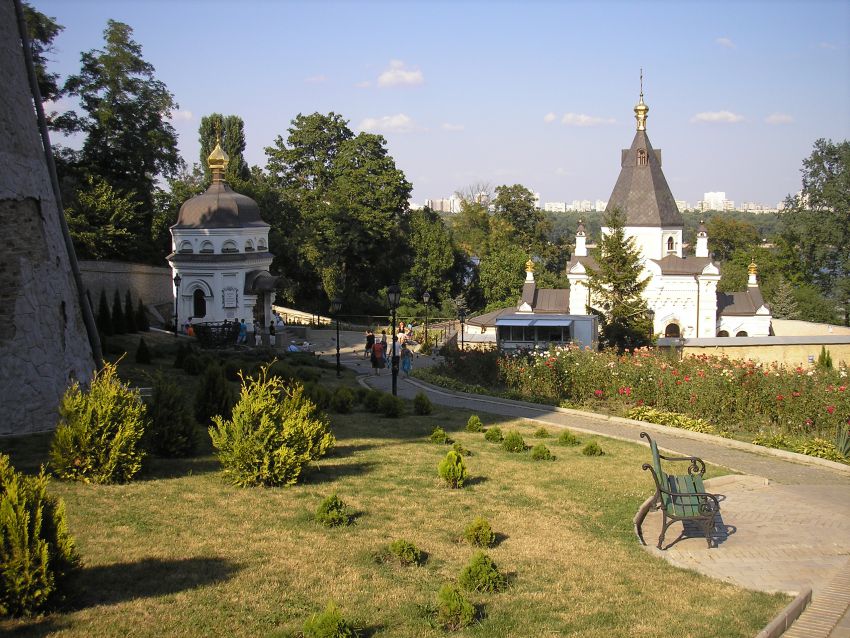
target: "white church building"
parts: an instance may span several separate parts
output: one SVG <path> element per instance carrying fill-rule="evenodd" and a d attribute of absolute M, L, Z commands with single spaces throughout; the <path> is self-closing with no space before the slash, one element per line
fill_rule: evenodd
<path fill-rule="evenodd" d="M 268 251 L 269 225 L 261 219 L 259 208 L 254 200 L 232 190 L 222 177 L 229 160 L 218 142 L 208 159 L 213 181 L 205 192 L 186 201 L 181 207 L 176 224 L 170 227 L 173 252 L 167 257 L 175 277 L 179 274 L 179 288 L 175 285 L 177 323 L 205 323 L 244 320 L 251 330 L 255 319 L 265 328 L 272 319 L 271 308 L 277 278 L 268 272 L 274 256 Z"/>
<path fill-rule="evenodd" d="M 694 256 L 682 256 L 684 222 L 661 168 L 661 152 L 652 148 L 646 130 L 648 110 L 641 91 L 639 103 L 634 108 L 638 128 L 631 146 L 621 152 L 621 171 L 608 202 L 606 212 L 619 208 L 625 215 L 624 234 L 633 239 L 642 256 L 644 276 L 649 279 L 644 295 L 653 318 L 655 334 L 663 337 L 684 338 L 738 337 L 763 337 L 771 334 L 771 315 L 758 286 L 756 264 L 750 264 L 747 290 L 723 294 L 716 290 L 721 273 L 709 254 L 709 239 L 705 225 L 700 223 Z M 576 234 L 576 248 L 566 270 L 569 283 L 569 314 L 584 314 L 594 305 L 590 297 L 588 269 L 597 267 L 594 258 L 588 255 L 586 229 L 580 222 Z M 602 232 L 607 233 L 610 229 L 603 227 Z"/>

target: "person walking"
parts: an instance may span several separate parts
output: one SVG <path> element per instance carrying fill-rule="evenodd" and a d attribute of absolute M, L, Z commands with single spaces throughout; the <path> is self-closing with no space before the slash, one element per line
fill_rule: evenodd
<path fill-rule="evenodd" d="M 405 377 L 409 377 L 412 367 L 413 358 L 412 351 L 408 348 L 406 343 L 402 343 L 401 348 L 401 368 L 405 375 Z"/>
<path fill-rule="evenodd" d="M 380 341 L 383 359 L 382 361 L 383 367 L 388 367 L 387 360 L 388 355 L 387 348 L 387 337 L 386 330 L 381 330 L 381 337 Z"/>
<path fill-rule="evenodd" d="M 375 374 L 380 375 L 380 369 L 385 366 L 385 361 L 384 354 L 385 343 L 379 342 L 375 342 L 371 351 L 371 364 Z"/>
<path fill-rule="evenodd" d="M 254 318 L 253 324 L 254 332 L 254 336 L 255 346 L 260 346 L 262 342 L 261 326 L 258 320 Z"/>
<path fill-rule="evenodd" d="M 370 358 L 375 341 L 375 337 L 374 333 L 371 329 L 367 329 L 366 334 L 366 341 L 364 358 Z"/>
<path fill-rule="evenodd" d="M 242 319 L 239 325 L 238 330 L 237 344 L 246 344 L 247 340 L 247 326 L 244 319 Z"/>
<path fill-rule="evenodd" d="M 274 347 L 276 344 L 276 333 L 275 322 L 272 320 L 269 325 L 269 338 L 270 346 Z"/>

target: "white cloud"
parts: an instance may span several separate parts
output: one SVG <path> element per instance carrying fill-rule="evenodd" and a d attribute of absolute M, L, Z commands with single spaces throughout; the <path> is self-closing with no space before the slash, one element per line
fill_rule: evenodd
<path fill-rule="evenodd" d="M 377 118 L 366 118 L 361 122 L 359 127 L 362 131 L 371 132 L 409 132 L 415 129 L 413 120 L 405 114 L 400 113 L 395 115 L 384 116 Z"/>
<path fill-rule="evenodd" d="M 765 123 L 773 125 L 789 124 L 794 122 L 794 118 L 790 115 L 782 113 L 774 113 L 765 118 Z"/>
<path fill-rule="evenodd" d="M 355 84 L 356 89 L 357 88 L 367 88 L 371 86 L 371 82 L 367 81 L 362 81 Z"/>
<path fill-rule="evenodd" d="M 443 123 L 441 126 L 442 129 L 448 131 L 463 131 L 465 127 L 461 124 Z"/>
<path fill-rule="evenodd" d="M 550 112 L 545 115 L 543 119 L 544 123 L 550 123 L 556 120 L 557 116 L 554 112 Z"/>
<path fill-rule="evenodd" d="M 736 123 L 744 120 L 744 116 L 723 110 L 725 111 L 709 112 L 704 112 L 698 113 L 692 117 L 690 121 L 693 123 Z"/>
<path fill-rule="evenodd" d="M 715 43 L 725 48 L 733 49 L 737 48 L 735 44 L 730 38 L 726 37 L 720 37 L 715 40 Z"/>
<path fill-rule="evenodd" d="M 380 74 L 377 81 L 378 87 L 409 86 L 420 85 L 424 83 L 424 77 L 421 71 L 417 69 L 415 70 L 405 68 L 404 62 L 399 60 L 391 60 L 389 68 Z"/>
<path fill-rule="evenodd" d="M 565 113 L 561 119 L 561 122 L 566 125 L 572 126 L 585 127 L 607 124 L 612 124 L 616 121 L 612 118 L 605 118 L 576 113 Z"/>
<path fill-rule="evenodd" d="M 326 82 L 328 78 L 324 74 L 319 74 L 305 78 L 304 82 L 310 84 L 318 84 Z"/>
<path fill-rule="evenodd" d="M 820 48 L 830 50 L 837 50 L 838 48 L 835 44 L 828 42 L 820 42 L 819 45 Z"/>
<path fill-rule="evenodd" d="M 188 110 L 182 110 L 178 111 L 174 111 L 171 113 L 170 120 L 175 122 L 178 121 L 192 121 L 194 116 L 192 112 Z"/>

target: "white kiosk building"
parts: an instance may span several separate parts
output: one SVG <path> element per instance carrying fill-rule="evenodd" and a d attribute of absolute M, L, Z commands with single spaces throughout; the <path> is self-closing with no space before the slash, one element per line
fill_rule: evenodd
<path fill-rule="evenodd" d="M 176 224 L 170 228 L 173 252 L 167 257 L 179 286 L 175 285 L 177 324 L 234 321 L 245 321 L 250 330 L 255 319 L 265 328 L 272 319 L 271 308 L 277 278 L 268 272 L 274 256 L 268 252 L 269 225 L 261 219 L 259 207 L 253 199 L 233 191 L 222 178 L 229 159 L 218 143 L 207 160 L 212 173 L 212 182 L 205 192 L 186 201 L 181 207 Z"/>

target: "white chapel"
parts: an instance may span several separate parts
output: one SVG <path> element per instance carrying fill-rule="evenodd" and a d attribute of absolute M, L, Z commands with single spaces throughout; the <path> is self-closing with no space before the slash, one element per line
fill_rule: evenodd
<path fill-rule="evenodd" d="M 232 190 L 223 177 L 229 159 L 218 142 L 208 159 L 213 181 L 205 192 L 186 201 L 179 211 L 177 223 L 170 227 L 173 251 L 168 257 L 174 276 L 179 275 L 179 290 L 175 286 L 177 319 L 179 325 L 188 321 L 199 323 L 245 320 L 250 328 L 255 319 L 264 327 L 272 320 L 271 309 L 277 278 L 268 272 L 274 256 L 268 251 L 269 225 L 261 219 L 259 208 L 255 200 Z"/>
<path fill-rule="evenodd" d="M 644 103 L 642 89 L 639 102 L 634 108 L 638 128 L 631 146 L 621 152 L 621 171 L 608 202 L 606 212 L 619 208 L 626 216 L 624 232 L 633 239 L 642 254 L 644 276 L 650 279 L 644 294 L 653 317 L 654 333 L 661 336 L 686 338 L 770 336 L 772 314 L 764 301 L 758 285 L 756 264 L 750 264 L 747 290 L 721 294 L 717 290 L 721 272 L 710 256 L 708 245 L 709 239 L 704 223 L 699 226 L 694 256 L 682 256 L 684 222 L 661 168 L 661 152 L 652 148 L 645 128 L 649 107 Z M 588 269 L 596 266 L 594 259 L 588 255 L 586 228 L 579 222 L 574 253 L 566 268 L 569 285 L 569 313 L 585 314 L 592 304 L 588 284 Z"/>

